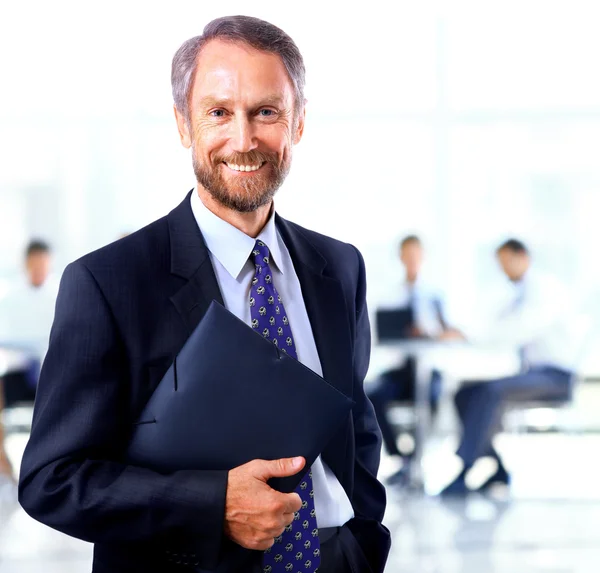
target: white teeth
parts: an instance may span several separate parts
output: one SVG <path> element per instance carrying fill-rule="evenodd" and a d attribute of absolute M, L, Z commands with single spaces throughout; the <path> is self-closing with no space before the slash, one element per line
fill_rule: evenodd
<path fill-rule="evenodd" d="M 249 172 L 258 170 L 261 166 L 262 165 L 257 165 L 253 166 L 249 165 L 242 165 L 240 166 L 235 164 L 231 164 L 227 163 L 228 167 L 229 167 L 234 170 L 242 172 Z"/>

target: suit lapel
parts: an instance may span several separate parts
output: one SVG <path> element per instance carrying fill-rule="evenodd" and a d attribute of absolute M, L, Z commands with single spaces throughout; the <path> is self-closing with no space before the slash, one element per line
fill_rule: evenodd
<path fill-rule="evenodd" d="M 191 209 L 189 192 L 184 201 L 167 216 L 169 228 L 171 251 L 171 273 L 182 278 L 186 281 L 176 293 L 169 297 L 185 323 L 188 336 L 192 333 L 214 299 L 223 305 L 223 300 L 205 242 Z"/>
<path fill-rule="evenodd" d="M 311 325 L 325 380 L 346 395 L 352 397 L 353 372 L 352 367 L 352 347 L 347 307 L 341 283 L 324 272 L 327 262 L 305 237 L 289 223 L 277 216 L 276 222 L 279 230 L 290 253 L 301 286 L 303 298 Z M 344 468 L 346 428 L 342 427 L 322 453 L 322 458 L 336 475 L 340 478 Z"/>
<path fill-rule="evenodd" d="M 282 218 L 276 215 L 276 224 L 290 253 L 299 281 L 321 364 L 325 380 L 346 395 L 352 397 L 353 372 L 352 367 L 352 346 L 347 308 L 341 283 L 325 273 L 327 262 L 302 233 Z M 190 206 L 190 193 L 185 200 L 167 216 L 171 245 L 171 273 L 186 281 L 170 298 L 185 325 L 189 337 L 206 312 L 213 299 L 224 304 L 207 248 Z M 341 479 L 344 470 L 346 428 L 342 427 L 322 453 L 322 458 L 336 475 Z"/>

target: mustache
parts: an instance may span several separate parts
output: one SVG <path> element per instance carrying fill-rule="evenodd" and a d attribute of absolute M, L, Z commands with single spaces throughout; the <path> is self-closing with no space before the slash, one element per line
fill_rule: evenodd
<path fill-rule="evenodd" d="M 230 164 L 241 165 L 256 165 L 266 163 L 277 165 L 278 153 L 267 153 L 256 150 L 252 150 L 244 153 L 233 153 L 226 155 L 221 155 L 215 156 L 213 160 L 215 165 L 225 162 Z"/>

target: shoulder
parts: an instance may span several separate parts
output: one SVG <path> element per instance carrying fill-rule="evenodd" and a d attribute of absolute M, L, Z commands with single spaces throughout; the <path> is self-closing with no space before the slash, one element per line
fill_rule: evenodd
<path fill-rule="evenodd" d="M 68 265 L 63 274 L 63 281 L 87 281 L 91 279 L 107 297 L 111 292 L 120 296 L 127 296 L 128 291 L 142 293 L 151 285 L 156 284 L 158 278 L 168 272 L 170 257 L 170 244 L 167 217 L 162 218 L 131 234 L 85 255 Z"/>
<path fill-rule="evenodd" d="M 357 268 L 364 265 L 363 257 L 358 249 L 353 245 L 306 228 L 299 225 L 288 220 L 282 219 L 283 223 L 288 227 L 290 231 L 304 238 L 325 260 L 328 266 L 335 268 L 341 268 L 348 267 Z"/>
<path fill-rule="evenodd" d="M 281 220 L 281 229 L 287 236 L 283 237 L 289 250 L 292 245 L 296 257 L 315 272 L 320 274 L 324 277 L 338 282 L 343 290 L 346 301 L 355 299 L 364 301 L 366 294 L 366 273 L 363 257 L 357 248 L 352 245 L 311 230 L 285 220 Z M 288 239 L 291 243 L 287 245 Z"/>
<path fill-rule="evenodd" d="M 160 264 L 160 259 L 169 251 L 169 241 L 167 217 L 162 218 L 131 234 L 85 255 L 72 263 L 87 267 L 92 273 L 105 271 L 109 269 L 118 268 L 125 272 L 129 269 L 137 267 Z"/>
<path fill-rule="evenodd" d="M 541 296 L 545 295 L 549 297 L 564 296 L 568 293 L 568 287 L 559 278 L 554 275 L 541 270 L 533 270 L 526 279 L 531 288 L 536 294 L 536 296 Z"/>

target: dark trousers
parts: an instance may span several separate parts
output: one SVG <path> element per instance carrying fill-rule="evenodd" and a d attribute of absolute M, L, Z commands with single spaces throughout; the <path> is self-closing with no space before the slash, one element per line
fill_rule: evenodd
<path fill-rule="evenodd" d="M 374 570 L 369 563 L 361 548 L 347 525 L 339 529 L 338 533 L 326 541 L 321 546 L 321 564 L 318 569 L 318 573 L 370 573 Z"/>
<path fill-rule="evenodd" d="M 462 440 L 457 453 L 462 459 L 466 467 L 471 467 L 478 458 L 490 455 L 498 457 L 492 445 L 492 437 L 500 429 L 502 415 L 507 404 L 536 400 L 560 403 L 558 402 L 570 400 L 572 372 L 550 367 L 540 367 L 512 377 L 488 381 L 467 383 L 456 393 L 455 403 L 463 429 Z"/>
<path fill-rule="evenodd" d="M 390 403 L 395 401 L 414 402 L 416 389 L 416 361 L 414 357 L 409 357 L 401 367 L 383 373 L 373 385 L 367 389 L 368 395 L 373 405 L 382 434 L 384 445 L 388 454 L 400 456 L 402 455 L 397 446 L 396 441 L 397 436 L 387 417 L 387 410 Z M 436 413 L 441 393 L 441 373 L 435 370 L 432 373 L 429 396 L 432 413 Z"/>
<path fill-rule="evenodd" d="M 381 549 L 381 554 L 375 563 L 370 563 L 347 523 L 342 527 L 336 528 L 333 534 L 329 529 L 327 537 L 321 540 L 321 564 L 318 569 L 319 573 L 380 573 L 383 569 L 386 558 L 389 551 L 389 545 Z M 149 551 L 140 551 L 139 555 L 125 554 L 119 557 L 109 553 L 100 555 L 95 551 L 93 573 L 212 573 L 206 570 L 183 564 L 178 565 L 164 560 L 164 551 L 158 551 L 155 556 Z M 220 565 L 213 573 L 263 573 L 260 557 L 256 553 L 237 565 Z M 294 571 L 304 569 L 304 559 Z"/>

